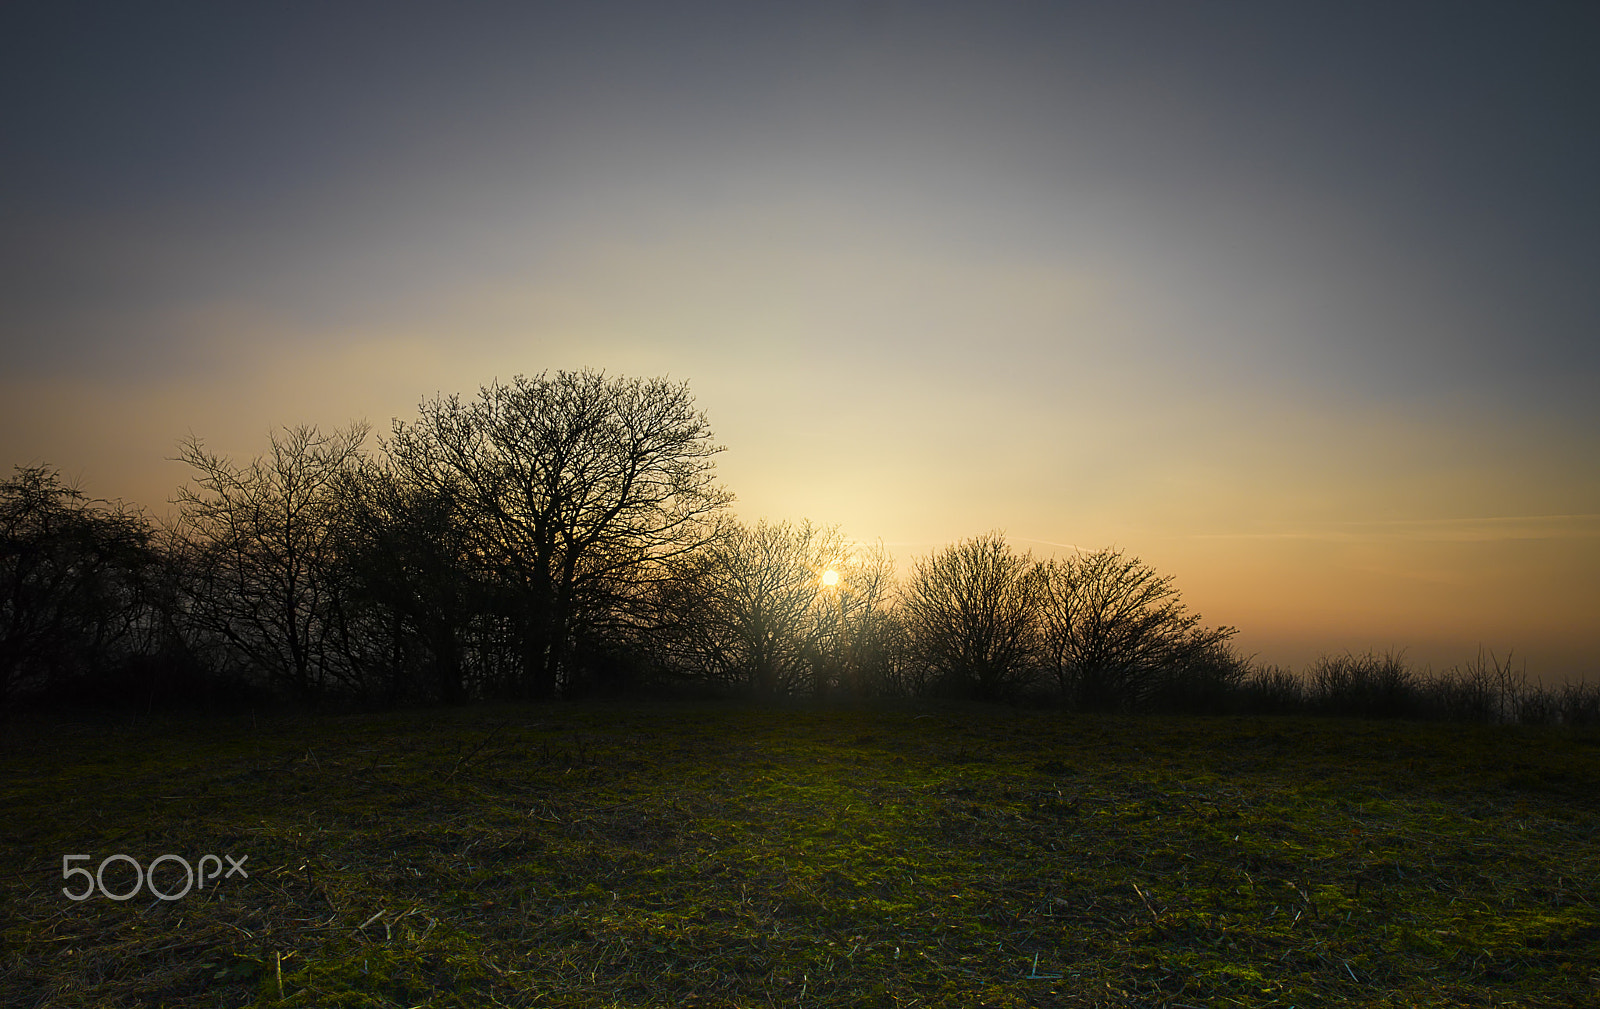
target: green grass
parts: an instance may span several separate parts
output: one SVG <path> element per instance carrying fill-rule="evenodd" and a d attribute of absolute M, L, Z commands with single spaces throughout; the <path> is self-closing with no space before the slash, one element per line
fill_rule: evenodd
<path fill-rule="evenodd" d="M 1121 718 L 1027 714 L 989 707 L 876 711 L 552 705 L 290 720 L 12 725 L 0 756 L 0 1004 L 22 1006 L 1210 1006 L 1566 1006 L 1600 1004 L 1600 736 L 1548 729 L 1286 719 Z M 147 863 L 158 855 L 248 854 L 248 872 L 173 901 L 64 898 L 61 855 L 122 852 Z"/>

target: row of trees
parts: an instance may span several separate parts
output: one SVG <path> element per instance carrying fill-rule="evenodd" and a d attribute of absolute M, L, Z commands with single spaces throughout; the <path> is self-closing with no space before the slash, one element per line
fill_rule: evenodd
<path fill-rule="evenodd" d="M 364 425 L 328 433 L 302 426 L 272 436 L 267 454 L 240 465 L 191 440 L 180 451 L 194 478 L 177 493 L 178 520 L 165 528 L 120 505 L 87 499 L 45 468 L 22 469 L 0 488 L 0 698 L 72 689 L 119 672 L 123 688 L 188 690 L 220 679 L 302 700 L 344 695 L 382 702 L 572 695 L 694 685 L 766 696 L 943 694 L 994 699 L 1047 689 L 1081 706 L 1190 705 L 1242 678 L 1245 666 L 1227 649 L 1232 628 L 1206 628 L 1185 608 L 1171 580 L 1113 549 L 1038 563 L 990 533 L 932 553 L 899 584 L 886 551 L 848 542 L 835 527 L 733 520 L 713 467 L 719 448 L 684 384 L 580 371 L 493 383 L 468 403 L 453 395 L 424 401 L 415 420 L 397 421 L 371 454 Z"/>

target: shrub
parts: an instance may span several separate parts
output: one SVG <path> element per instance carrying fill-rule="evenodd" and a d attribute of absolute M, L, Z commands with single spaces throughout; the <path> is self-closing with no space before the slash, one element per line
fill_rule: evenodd
<path fill-rule="evenodd" d="M 1532 695 L 1525 674 L 1512 669 L 1509 655 L 1503 663 L 1491 652 L 1486 660 L 1481 648 L 1476 659 L 1431 678 L 1422 686 L 1425 713 L 1430 716 L 1453 721 L 1495 723 L 1522 720 L 1520 706 Z"/>
<path fill-rule="evenodd" d="M 1240 705 L 1244 711 L 1256 714 L 1283 714 L 1297 712 L 1304 707 L 1306 698 L 1302 680 L 1291 669 L 1274 665 L 1269 665 L 1251 670 L 1240 685 Z"/>
<path fill-rule="evenodd" d="M 1370 652 L 1364 655 L 1324 656 L 1313 662 L 1308 671 L 1308 702 L 1314 710 L 1328 714 L 1383 718 L 1396 717 L 1414 717 L 1422 711 L 1421 685 L 1416 675 L 1404 662 L 1401 653 L 1389 652 L 1381 656 Z"/>
<path fill-rule="evenodd" d="M 1564 685 L 1559 696 L 1558 707 L 1561 723 L 1573 726 L 1585 726 L 1600 725 L 1600 684 L 1569 683 Z"/>
<path fill-rule="evenodd" d="M 1248 663 L 1223 642 L 1200 642 L 1187 649 L 1177 649 L 1170 662 L 1154 674 L 1149 704 L 1159 710 L 1188 713 L 1218 713 L 1237 707 L 1249 670 Z"/>

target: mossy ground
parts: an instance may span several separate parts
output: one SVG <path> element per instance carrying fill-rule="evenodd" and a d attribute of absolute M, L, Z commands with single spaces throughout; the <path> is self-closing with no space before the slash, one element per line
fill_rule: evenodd
<path fill-rule="evenodd" d="M 373 715 L 102 724 L 12 723 L 0 754 L 0 1003 L 19 1006 L 1212 1006 L 1600 1005 L 1600 737 L 1567 731 L 1296 719 L 1086 717 L 979 708 L 757 710 L 732 706 L 543 705 Z M 249 879 L 228 878 L 178 900 L 70 901 L 62 894 L 61 855 L 129 853 L 143 863 L 167 853 L 248 855 Z"/>

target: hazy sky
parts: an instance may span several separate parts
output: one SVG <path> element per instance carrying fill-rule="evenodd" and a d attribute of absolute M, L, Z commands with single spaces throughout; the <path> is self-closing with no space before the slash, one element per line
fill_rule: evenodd
<path fill-rule="evenodd" d="M 1600 43 L 1600 7 L 1589 3 L 932 3 L 232 4 L 9 3 L 0 8 L 0 465 L 51 462 L 93 495 L 129 498 L 162 515 L 185 469 L 169 459 L 188 432 L 239 458 L 261 451 L 273 426 L 409 417 L 422 397 L 558 367 L 687 378 L 727 450 L 719 466 L 745 517 L 811 518 L 893 546 L 902 559 L 995 527 L 1035 554 L 1115 543 L 1168 571 L 1208 622 L 1238 625 L 1244 650 L 1298 665 L 1321 651 L 1400 647 L 1434 668 L 1513 648 L 1535 676 L 1600 675 Z"/>

